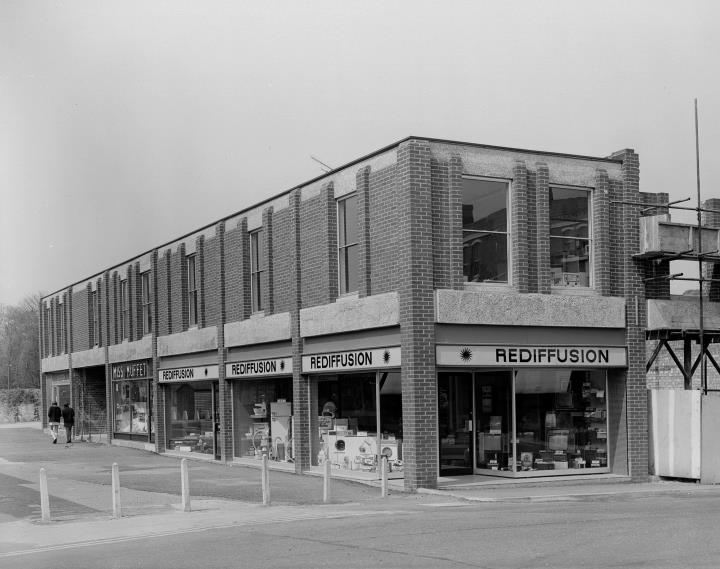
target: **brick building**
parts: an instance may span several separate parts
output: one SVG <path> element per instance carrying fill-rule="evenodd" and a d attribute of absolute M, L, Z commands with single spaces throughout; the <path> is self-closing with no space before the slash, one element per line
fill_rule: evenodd
<path fill-rule="evenodd" d="M 470 474 L 522 477 L 613 472 L 642 479 L 648 476 L 645 279 L 649 264 L 637 258 L 643 205 L 667 203 L 667 195 L 640 193 L 638 156 L 630 149 L 599 158 L 410 137 L 41 299 L 42 388 L 44 399 L 70 400 L 78 412 L 78 436 L 102 437 L 112 443 L 226 462 L 255 463 L 266 452 L 275 468 L 306 472 L 329 460 L 338 475 L 376 478 L 379 457 L 387 456 L 392 476 L 404 478 L 406 488 L 435 487 L 440 476 Z"/>

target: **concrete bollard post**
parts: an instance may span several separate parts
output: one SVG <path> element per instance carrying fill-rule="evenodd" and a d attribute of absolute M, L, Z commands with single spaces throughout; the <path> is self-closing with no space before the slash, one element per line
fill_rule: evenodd
<path fill-rule="evenodd" d="M 114 518 L 118 518 L 122 517 L 122 512 L 120 492 L 119 468 L 117 463 L 113 463 L 112 468 L 112 481 L 113 515 Z"/>
<path fill-rule="evenodd" d="M 327 504 L 330 500 L 330 486 L 331 466 L 329 457 L 329 453 L 325 450 L 324 457 L 324 461 L 323 466 L 324 470 L 323 483 L 323 502 Z"/>
<path fill-rule="evenodd" d="M 383 456 L 381 466 L 381 497 L 385 498 L 388 494 L 388 460 L 387 456 Z"/>
<path fill-rule="evenodd" d="M 41 510 L 41 518 L 44 523 L 50 522 L 50 513 L 47 480 L 46 472 L 44 468 L 41 468 L 39 473 L 40 481 Z"/>
<path fill-rule="evenodd" d="M 188 470 L 187 459 L 183 458 L 181 461 L 181 479 L 182 501 L 182 507 L 184 512 L 191 512 L 191 505 L 189 485 L 189 479 Z"/>
<path fill-rule="evenodd" d="M 263 454 L 262 459 L 262 490 L 263 506 L 270 506 L 270 491 L 268 458 L 267 454 Z"/>

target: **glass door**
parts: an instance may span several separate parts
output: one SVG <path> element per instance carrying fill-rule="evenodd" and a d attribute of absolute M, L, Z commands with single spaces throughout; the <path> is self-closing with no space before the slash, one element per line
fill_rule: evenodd
<path fill-rule="evenodd" d="M 474 373 L 474 394 L 476 425 L 476 431 L 475 435 L 476 447 L 474 469 L 475 473 L 494 474 L 514 472 L 515 468 L 513 437 L 513 413 L 514 409 L 512 393 L 512 376 L 510 371 L 490 371 Z"/>
<path fill-rule="evenodd" d="M 439 455 L 440 471 L 440 476 L 449 476 L 473 473 L 473 382 L 471 373 L 444 373 L 438 373 L 438 416 L 440 451 Z"/>

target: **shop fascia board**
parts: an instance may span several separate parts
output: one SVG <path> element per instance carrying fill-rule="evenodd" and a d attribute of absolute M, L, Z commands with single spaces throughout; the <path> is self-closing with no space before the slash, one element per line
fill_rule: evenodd
<path fill-rule="evenodd" d="M 291 339 L 290 312 L 285 312 L 264 316 L 258 315 L 242 321 L 227 323 L 224 328 L 226 347 L 231 347 L 265 343 L 287 340 Z"/>
<path fill-rule="evenodd" d="M 187 331 L 166 336 L 157 337 L 157 345 L 158 357 L 165 357 L 190 353 L 216 350 L 218 346 L 218 334 L 216 325 L 211 327 L 192 329 Z"/>
<path fill-rule="evenodd" d="M 130 342 L 126 341 L 120 344 L 108 346 L 108 358 L 110 363 L 122 362 L 152 358 L 152 336 L 148 335 L 139 340 Z"/>
<path fill-rule="evenodd" d="M 505 292 L 484 290 L 462 291 L 441 289 L 436 291 L 436 322 L 443 324 L 462 324 L 485 325 L 601 328 L 625 328 L 625 299 L 621 297 L 609 297 L 590 295 L 571 295 L 555 294 L 549 295 L 532 293 L 522 294 L 512 291 Z"/>
<path fill-rule="evenodd" d="M 58 371 L 65 371 L 69 369 L 69 358 L 68 354 L 63 354 L 61 355 L 43 358 L 41 362 L 41 369 L 42 373 L 48 373 Z"/>
<path fill-rule="evenodd" d="M 698 296 L 691 296 L 686 298 L 668 299 L 647 299 L 648 330 L 698 330 L 700 325 L 700 311 Z M 720 330 L 720 303 L 706 301 L 703 305 L 703 327 L 707 330 Z"/>
<path fill-rule="evenodd" d="M 399 304 L 397 291 L 360 298 L 356 297 L 342 297 L 334 303 L 300 310 L 300 324 L 301 336 L 308 337 L 395 326 L 399 325 Z"/>
<path fill-rule="evenodd" d="M 72 360 L 73 368 L 78 368 L 96 366 L 105 364 L 105 351 L 103 347 L 97 346 L 88 350 L 80 351 L 72 353 Z"/>

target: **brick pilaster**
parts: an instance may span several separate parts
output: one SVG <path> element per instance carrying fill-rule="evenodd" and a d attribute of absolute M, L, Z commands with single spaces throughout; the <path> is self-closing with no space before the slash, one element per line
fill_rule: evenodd
<path fill-rule="evenodd" d="M 356 175 L 356 181 L 358 212 L 358 247 L 359 251 L 358 266 L 358 293 L 361 298 L 372 294 L 371 287 L 371 268 L 370 245 L 370 211 L 369 200 L 370 178 L 370 167 L 366 166 L 358 171 Z"/>
<path fill-rule="evenodd" d="M 326 303 L 332 303 L 337 299 L 339 294 L 338 269 L 338 248 L 337 225 L 337 206 L 334 193 L 334 184 L 330 182 L 321 187 L 321 196 L 323 211 L 323 217 L 326 228 L 327 242 L 327 258 L 326 273 L 328 285 Z"/>
<path fill-rule="evenodd" d="M 204 235 L 199 235 L 196 240 L 196 273 L 197 299 L 197 324 L 198 328 L 203 328 L 206 326 L 205 307 L 205 253 L 204 249 L 205 241 Z"/>
<path fill-rule="evenodd" d="M 549 170 L 546 163 L 537 163 L 536 168 L 536 217 L 537 235 L 536 239 L 537 261 L 537 292 L 543 294 L 550 294 L 552 287 L 552 282 L 550 266 L 550 229 Z"/>
<path fill-rule="evenodd" d="M 595 188 L 592 194 L 593 231 L 591 237 L 593 241 L 593 269 L 594 289 L 603 296 L 609 296 L 611 292 L 610 247 L 609 212 L 609 181 L 607 172 L 603 169 L 596 169 Z"/>
<path fill-rule="evenodd" d="M 301 191 L 296 189 L 291 194 L 289 198 L 290 220 L 290 233 L 288 237 L 293 254 L 291 264 L 288 268 L 290 275 L 290 318 L 293 366 L 293 408 L 294 426 L 293 437 L 295 453 L 295 471 L 299 474 L 310 467 L 311 460 L 310 453 L 310 414 L 308 384 L 308 380 L 301 372 L 303 345 L 300 330 L 300 311 L 302 302 L 301 247 Z"/>
<path fill-rule="evenodd" d="M 639 162 L 637 154 L 632 150 L 626 149 L 613 155 L 613 158 L 622 158 L 622 187 L 623 203 L 620 209 L 622 217 L 620 221 L 623 227 L 622 238 L 622 276 L 623 290 L 626 301 L 626 340 L 628 355 L 628 363 L 626 385 L 628 444 L 628 472 L 634 479 L 643 480 L 648 478 L 648 443 L 647 383 L 645 370 L 646 354 L 646 331 L 647 315 L 643 279 L 642 263 L 637 261 L 633 257 L 639 250 L 639 227 L 640 207 L 626 202 L 640 202 L 639 187 Z"/>
<path fill-rule="evenodd" d="M 432 203 L 430 177 L 430 149 L 428 143 L 409 139 L 398 147 L 398 216 L 397 236 L 398 269 L 404 277 L 399 291 L 402 363 L 403 449 L 406 489 L 413 490 L 419 487 L 435 487 L 438 475 L 437 382 L 435 365 L 434 294 L 432 283 L 428 276 L 433 274 L 432 239 Z"/>
<path fill-rule="evenodd" d="M 449 237 L 447 249 L 445 253 L 449 261 L 449 289 L 462 290 L 464 286 L 463 263 L 462 203 L 462 184 L 463 164 L 459 155 L 453 154 L 450 158 L 448 166 L 448 216 L 447 220 Z"/>
<path fill-rule="evenodd" d="M 513 167 L 513 176 L 511 196 L 512 275 L 508 280 L 513 283 L 516 290 L 521 293 L 529 292 L 528 216 L 527 193 L 527 171 L 524 161 L 516 160 Z"/>
<path fill-rule="evenodd" d="M 252 311 L 251 292 L 250 265 L 250 240 L 249 236 L 247 218 L 242 218 L 238 225 L 239 229 L 239 248 L 240 252 L 239 275 L 241 282 L 241 319 L 248 319 Z"/>
<path fill-rule="evenodd" d="M 267 258 L 264 275 L 264 285 L 262 290 L 263 300 L 263 309 L 265 314 L 269 315 L 274 313 L 274 265 L 273 260 L 274 256 L 273 247 L 273 239 L 272 235 L 273 231 L 273 206 L 264 209 L 262 214 L 263 232 L 263 236 L 265 240 L 265 249 Z"/>

